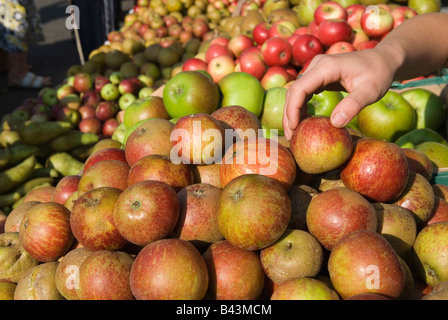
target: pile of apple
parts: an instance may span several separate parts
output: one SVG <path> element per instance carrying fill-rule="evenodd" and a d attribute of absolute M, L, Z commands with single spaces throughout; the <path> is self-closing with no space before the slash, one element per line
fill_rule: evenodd
<path fill-rule="evenodd" d="M 284 85 L 294 79 L 300 73 L 304 71 L 312 58 L 318 54 L 329 54 L 361 50 L 374 47 L 389 32 L 405 20 L 418 14 L 415 10 L 406 6 L 381 5 L 370 7 L 359 4 L 355 4 L 345 7 L 334 1 L 325 1 L 318 5 L 313 12 L 313 20 L 306 25 L 301 25 L 298 13 L 290 8 L 279 8 L 269 11 L 263 6 L 264 12 L 268 14 L 267 18 L 255 24 L 252 31 L 231 36 L 222 35 L 212 38 L 204 54 L 190 59 L 183 63 L 183 70 L 199 69 L 208 71 L 217 82 L 225 74 L 235 71 L 244 71 L 256 76 L 262 83 L 265 89 L 275 86 Z M 246 14 L 261 15 L 255 9 Z"/>
<path fill-rule="evenodd" d="M 0 241 L 0 297 L 12 299 L 96 299 L 111 300 L 140 299 L 195 300 L 304 299 L 425 299 L 446 298 L 448 231 L 448 186 L 430 184 L 431 162 L 423 153 L 381 139 L 369 138 L 348 128 L 339 129 L 332 126 L 328 117 L 314 116 L 302 121 L 289 143 L 276 135 L 266 137 L 258 116 L 262 110 L 263 90 L 259 81 L 245 72 L 232 72 L 216 84 L 210 76 L 200 71 L 183 71 L 168 80 L 161 96 L 150 96 L 152 110 L 164 109 L 168 117 L 154 116 L 138 119 L 138 111 L 128 118 L 125 144 L 109 138 L 98 141 L 80 172 L 63 177 L 54 187 L 33 189 L 25 200 L 8 214 Z M 250 89 L 251 95 L 241 94 Z"/>

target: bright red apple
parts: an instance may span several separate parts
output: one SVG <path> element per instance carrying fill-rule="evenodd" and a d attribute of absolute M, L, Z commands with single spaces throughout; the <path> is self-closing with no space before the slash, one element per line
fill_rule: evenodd
<path fill-rule="evenodd" d="M 292 55 L 295 61 L 302 67 L 306 62 L 311 60 L 315 55 L 324 53 L 324 49 L 318 38 L 311 34 L 307 34 L 301 36 L 297 38 L 292 47 Z"/>
<path fill-rule="evenodd" d="M 345 9 L 342 5 L 337 2 L 333 1 L 325 1 L 316 8 L 314 12 L 314 22 L 315 20 L 318 26 L 319 24 L 325 20 L 334 19 L 342 19 L 346 20 L 347 18 L 347 13 Z"/>
<path fill-rule="evenodd" d="M 269 66 L 286 66 L 290 62 L 292 55 L 292 47 L 286 38 L 278 37 L 271 37 L 266 40 L 262 45 L 261 50 L 263 57 L 264 62 Z"/>
<path fill-rule="evenodd" d="M 333 20 L 325 20 L 319 25 L 318 36 L 319 39 L 322 44 L 328 47 L 337 42 L 344 41 L 350 42 L 352 38 L 353 34 L 353 30 L 349 23 L 345 20 L 341 19 L 337 19 Z"/>

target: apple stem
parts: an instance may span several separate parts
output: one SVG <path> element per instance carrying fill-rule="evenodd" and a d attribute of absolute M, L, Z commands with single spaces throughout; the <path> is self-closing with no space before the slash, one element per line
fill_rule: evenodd
<path fill-rule="evenodd" d="M 140 208 L 140 202 L 138 201 L 134 201 L 131 206 L 133 209 L 137 209 Z"/>

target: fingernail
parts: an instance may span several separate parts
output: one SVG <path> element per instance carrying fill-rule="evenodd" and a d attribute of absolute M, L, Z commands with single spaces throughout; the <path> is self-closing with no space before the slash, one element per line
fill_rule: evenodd
<path fill-rule="evenodd" d="M 288 118 L 288 125 L 290 130 L 292 130 L 292 128 L 290 120 Z"/>
<path fill-rule="evenodd" d="M 332 124 L 336 127 L 343 127 L 347 122 L 347 117 L 344 112 L 339 112 L 335 114 L 334 114 L 331 119 Z"/>

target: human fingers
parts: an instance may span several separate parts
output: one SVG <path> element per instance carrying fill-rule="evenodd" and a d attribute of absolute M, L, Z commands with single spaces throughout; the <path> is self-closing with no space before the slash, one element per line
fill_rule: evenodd
<path fill-rule="evenodd" d="M 307 101 L 309 101 L 314 94 L 319 92 L 331 84 L 338 83 L 340 82 L 341 72 L 338 65 L 333 59 L 317 56 L 312 62 L 302 76 L 295 81 L 287 91 L 283 115 L 283 126 L 286 138 L 290 140 L 293 132 L 301 121 L 307 116 Z"/>

